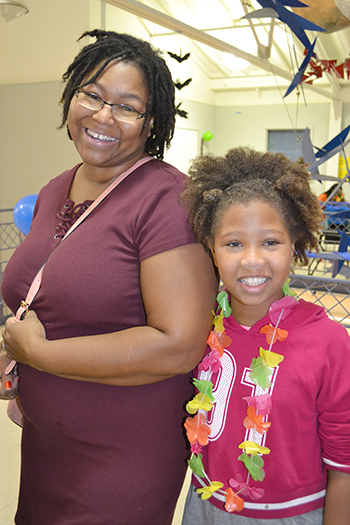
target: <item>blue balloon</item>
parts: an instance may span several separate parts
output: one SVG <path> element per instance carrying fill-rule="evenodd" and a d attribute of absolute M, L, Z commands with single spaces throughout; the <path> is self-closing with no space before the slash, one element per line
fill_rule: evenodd
<path fill-rule="evenodd" d="M 24 197 L 18 201 L 14 208 L 13 212 L 13 216 L 14 222 L 20 232 L 26 235 L 29 233 L 30 227 L 32 222 L 35 203 L 37 198 L 37 194 L 32 194 Z"/>

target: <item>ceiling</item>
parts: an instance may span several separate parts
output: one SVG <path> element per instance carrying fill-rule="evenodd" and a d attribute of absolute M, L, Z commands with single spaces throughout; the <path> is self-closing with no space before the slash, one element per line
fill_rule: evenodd
<path fill-rule="evenodd" d="M 115 6 L 139 17 L 153 41 L 157 43 L 161 41 L 165 47 L 168 39 L 176 40 L 178 44 L 178 54 L 190 52 L 191 56 L 211 80 L 211 88 L 215 91 L 258 89 L 270 89 L 279 86 L 286 90 L 304 59 L 304 46 L 285 23 L 276 18 L 264 18 L 242 19 L 246 14 L 263 7 L 255 0 L 147 0 L 140 2 L 133 0 L 104 0 L 108 4 Z M 315 52 L 318 60 L 336 60 L 335 65 L 340 65 L 350 58 L 350 22 L 344 13 L 349 17 L 350 9 L 350 0 L 303 0 L 310 7 L 294 10 L 303 16 L 326 27 L 328 31 L 323 33 L 310 31 L 306 32 L 311 43 L 317 38 Z M 345 70 L 343 78 L 338 78 L 335 72 L 327 72 L 327 64 L 322 64 L 320 77 L 307 85 L 303 84 L 307 90 L 313 91 L 329 99 L 350 101 L 350 81 Z M 238 72 L 234 72 L 222 62 L 222 52 L 230 53 L 247 61 L 246 67 Z"/>

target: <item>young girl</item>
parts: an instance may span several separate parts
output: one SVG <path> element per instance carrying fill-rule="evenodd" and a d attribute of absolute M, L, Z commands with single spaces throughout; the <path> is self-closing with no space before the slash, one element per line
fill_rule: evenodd
<path fill-rule="evenodd" d="M 183 196 L 196 237 L 211 254 L 225 288 L 219 293 L 213 328 L 208 340 L 208 351 L 197 369 L 194 381 L 198 392 L 186 407 L 189 414 L 185 426 L 193 454 L 189 464 L 194 473 L 184 512 L 183 525 L 247 524 L 350 525 L 350 340 L 345 328 L 328 318 L 322 307 L 294 298 L 287 286 L 292 261 L 307 264 L 306 249 L 316 249 L 323 219 L 317 199 L 310 190 L 308 173 L 305 168 L 287 159 L 283 154 L 261 153 L 245 148 L 229 150 L 225 157 L 200 157 L 192 164 L 188 186 Z"/>

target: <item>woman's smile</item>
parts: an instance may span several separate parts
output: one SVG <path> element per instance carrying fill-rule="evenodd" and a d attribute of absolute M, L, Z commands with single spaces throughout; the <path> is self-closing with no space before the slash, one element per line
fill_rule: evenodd
<path fill-rule="evenodd" d="M 95 141 L 98 142 L 106 142 L 108 143 L 117 141 L 116 137 L 111 136 L 104 134 L 100 134 L 87 128 L 86 127 L 86 131 L 87 135 Z"/>
<path fill-rule="evenodd" d="M 94 177 L 94 169 L 107 168 L 106 179 L 111 179 L 123 172 L 145 155 L 145 144 L 150 132 L 153 122 L 152 118 L 147 121 L 140 119 L 132 121 L 123 121 L 114 117 L 110 104 L 119 104 L 132 107 L 139 113 L 145 112 L 148 98 L 148 91 L 141 73 L 135 65 L 121 61 L 112 61 L 93 83 L 84 86 L 84 90 L 95 95 L 108 102 L 100 110 L 94 110 L 80 104 L 76 95 L 72 98 L 67 121 L 68 127 L 75 146 L 83 161 L 84 170 L 89 169 Z"/>

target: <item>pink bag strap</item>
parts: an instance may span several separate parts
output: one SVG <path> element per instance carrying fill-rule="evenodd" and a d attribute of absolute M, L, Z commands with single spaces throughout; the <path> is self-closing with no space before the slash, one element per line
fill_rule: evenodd
<path fill-rule="evenodd" d="M 53 251 L 83 222 L 87 217 L 111 192 L 118 185 L 133 171 L 142 165 L 154 159 L 154 157 L 144 157 L 138 161 L 130 168 L 124 172 L 112 182 L 104 192 L 91 204 L 66 233 L 61 242 Z M 38 292 L 41 284 L 42 273 L 45 265 L 51 253 L 45 261 L 33 280 L 26 297 L 25 301 L 22 301 L 16 313 L 15 318 L 19 321 L 23 319 L 31 304 Z"/>
<path fill-rule="evenodd" d="M 64 236 L 60 244 L 55 247 L 53 251 L 77 228 L 98 205 L 107 197 L 110 192 L 126 178 L 129 174 L 142 165 L 154 159 L 154 157 L 144 157 L 138 161 L 130 168 L 124 172 L 108 186 L 108 187 L 85 211 L 77 220 Z M 23 320 L 31 304 L 38 292 L 41 284 L 42 273 L 45 265 L 51 253 L 44 262 L 34 279 L 27 294 L 25 301 L 22 300 L 14 318 L 19 322 Z M 6 368 L 5 373 L 8 374 L 13 370 L 16 364 L 16 361 L 12 360 Z"/>

